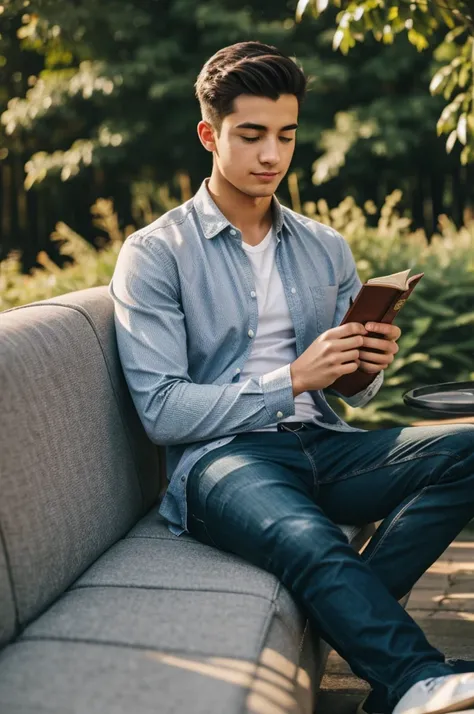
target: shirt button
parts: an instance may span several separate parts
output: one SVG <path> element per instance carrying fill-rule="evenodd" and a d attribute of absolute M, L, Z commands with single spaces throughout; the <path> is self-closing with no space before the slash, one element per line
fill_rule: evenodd
<path fill-rule="evenodd" d="M 276 415 L 279 419 L 283 417 L 283 413 L 281 411 L 277 411 Z"/>
<path fill-rule="evenodd" d="M 185 476 L 182 476 L 181 479 L 182 482 L 186 481 L 185 480 Z"/>
<path fill-rule="evenodd" d="M 235 372 L 237 373 L 237 374 L 241 372 L 241 369 L 240 368 L 236 368 Z"/>
<path fill-rule="evenodd" d="M 252 329 L 249 329 L 248 332 L 248 336 L 251 338 L 253 338 L 255 333 L 254 332 Z"/>
<path fill-rule="evenodd" d="M 250 294 L 252 298 L 255 298 L 256 296 L 256 292 L 252 290 Z"/>
<path fill-rule="evenodd" d="M 296 289 L 294 288 L 295 287 L 291 288 L 291 293 L 294 294 L 296 293 Z"/>
<path fill-rule="evenodd" d="M 230 232 L 230 234 L 234 236 L 235 234 L 236 236 L 236 231 L 235 229 L 231 229 Z"/>

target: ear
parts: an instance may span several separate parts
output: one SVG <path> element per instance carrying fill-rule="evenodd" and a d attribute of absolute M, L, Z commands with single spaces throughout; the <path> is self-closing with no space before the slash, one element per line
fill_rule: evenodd
<path fill-rule="evenodd" d="M 215 131 L 209 122 L 203 120 L 198 123 L 197 128 L 197 132 L 200 140 L 205 149 L 211 152 L 216 151 L 215 135 L 214 133 Z"/>

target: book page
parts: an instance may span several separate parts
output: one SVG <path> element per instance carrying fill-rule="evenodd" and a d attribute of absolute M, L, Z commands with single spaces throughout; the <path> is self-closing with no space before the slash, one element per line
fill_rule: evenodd
<path fill-rule="evenodd" d="M 407 290 L 409 286 L 408 279 L 410 269 L 386 276 L 382 276 L 374 278 L 367 280 L 367 284 L 374 285 L 379 285 L 383 286 L 396 288 L 402 290 Z"/>

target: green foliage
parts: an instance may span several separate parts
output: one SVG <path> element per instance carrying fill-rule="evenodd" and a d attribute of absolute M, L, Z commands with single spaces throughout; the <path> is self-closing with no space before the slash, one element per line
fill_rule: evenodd
<path fill-rule="evenodd" d="M 195 3 L 188 0 L 147 1 L 138 5 L 108 0 L 98 3 L 93 0 L 83 0 L 79 3 L 66 3 L 61 0 L 32 0 L 17 19 L 21 23 L 16 34 L 23 53 L 36 53 L 44 58 L 43 69 L 29 77 L 23 92 L 10 99 L 1 119 L 6 136 L 19 137 L 32 134 L 41 139 L 42 147 L 33 152 L 25 167 L 27 189 L 40 183 L 48 176 L 59 176 L 65 182 L 91 166 L 114 167 L 126 164 L 130 175 L 142 178 L 153 174 L 159 183 L 185 168 L 191 170 L 192 164 L 203 163 L 202 149 L 196 140 L 195 126 L 200 117 L 193 87 L 198 72 L 206 58 L 220 47 L 256 35 L 264 41 L 278 42 L 287 32 L 269 0 L 256 12 L 231 1 L 224 5 L 216 0 Z M 19 5 L 9 2 L 10 9 Z"/>
<path fill-rule="evenodd" d="M 106 285 L 110 282 L 118 255 L 126 237 L 136 230 L 136 226 L 130 224 L 121 229 L 117 214 L 110 199 L 99 198 L 91 208 L 93 226 L 103 234 L 95 240 L 94 246 L 63 222 L 58 222 L 50 239 L 58 245 L 59 253 L 67 259 L 68 263 L 62 269 L 43 251 L 38 252 L 37 261 L 41 267 L 32 269 L 30 275 L 23 274 L 21 268 L 21 251 L 12 250 L 5 260 L 0 261 L 0 311 L 21 305 L 74 291 L 97 286 Z M 178 205 L 177 201 L 170 196 L 167 186 L 161 186 L 156 189 L 145 182 L 137 187 L 140 193 L 134 197 L 135 214 L 141 226 L 150 223 L 162 214 Z M 159 207 L 159 213 L 155 211 L 155 206 Z"/>
<path fill-rule="evenodd" d="M 235 41 L 258 38 L 267 41 L 296 56 L 311 78 L 311 88 L 301 120 L 296 159 L 305 170 L 312 153 L 321 149 L 323 154 L 312 175 L 317 184 L 337 176 L 350 154 L 353 160 L 350 179 L 357 185 L 368 172 L 366 166 L 382 159 L 412 162 L 415 151 L 432 153 L 432 146 L 426 146 L 426 134 L 433 129 L 438 106 L 426 91 L 426 76 L 431 60 L 429 53 L 421 61 L 411 44 L 353 53 L 350 63 L 330 51 L 331 17 L 325 15 L 316 22 L 295 23 L 285 0 L 262 0 L 255 9 L 227 0 L 148 2 L 139 6 L 107 0 L 101 3 L 85 0 L 76 5 L 56 0 L 30 0 L 27 13 L 10 1 L 6 6 L 17 23 L 11 27 L 10 43 L 5 50 L 5 79 L 17 73 L 21 78 L 1 117 L 6 142 L 21 142 L 31 154 L 25 164 L 27 189 L 40 184 L 48 177 L 69 181 L 91 166 L 114 171 L 120 165 L 122 182 L 152 177 L 160 183 L 184 169 L 200 182 L 210 164 L 196 138 L 195 126 L 200 117 L 193 86 L 199 68 L 212 52 Z M 33 57 L 42 62 L 34 72 L 30 64 Z M 407 176 L 407 166 L 399 166 L 400 175 Z"/>
<path fill-rule="evenodd" d="M 39 246 L 48 251 L 47 236 L 59 218 L 90 240 L 87 210 L 98 196 L 112 196 L 123 223 L 137 222 L 131 204 L 138 187 L 145 183 L 159 186 L 166 182 L 178 197 L 180 172 L 189 172 L 192 194 L 211 170 L 211 157 L 202 147 L 195 133 L 200 116 L 193 85 L 203 62 L 218 49 L 237 41 L 256 39 L 274 44 L 300 61 L 310 79 L 310 89 L 301 113 L 293 165 L 298 172 L 302 201 L 311 198 L 316 183 L 320 194 L 333 206 L 344 195 L 353 195 L 360 204 L 371 197 L 379 206 L 396 185 L 404 190 L 404 209 L 411 209 L 415 224 L 431 232 L 440 213 L 447 212 L 461 225 L 463 210 L 474 194 L 470 168 L 459 167 L 459 139 L 450 156 L 444 151 L 444 140 L 436 135 L 436 121 L 445 103 L 442 95 L 431 97 L 427 88 L 433 70 L 455 58 L 446 50 L 435 62 L 431 48 L 420 54 L 404 33 L 395 44 L 378 44 L 372 39 L 353 48 L 349 59 L 331 48 L 335 10 L 323 12 L 315 22 L 307 12 L 299 23 L 295 22 L 293 5 L 285 0 L 265 0 L 244 6 L 236 0 L 147 0 L 140 4 L 110 0 L 69 3 L 58 0 L 1 1 L 4 8 L 0 38 L 0 191 L 5 196 L 0 223 L 0 258 L 12 247 L 22 246 L 25 270 L 32 265 Z M 464 120 L 460 120 L 459 133 L 463 139 Z"/>
<path fill-rule="evenodd" d="M 435 56 L 440 62 L 446 62 L 434 75 L 430 84 L 430 91 L 434 94 L 442 94 L 445 100 L 450 100 L 440 116 L 437 126 L 438 134 L 448 134 L 446 149 L 450 153 L 458 140 L 462 147 L 460 157 L 463 164 L 474 160 L 474 23 L 472 11 L 472 3 L 467 0 L 444 0 L 440 2 L 423 0 L 306 0 L 299 0 L 296 13 L 297 20 L 301 20 L 303 13 L 310 9 L 316 18 L 331 5 L 341 10 L 337 16 L 337 27 L 333 40 L 333 47 L 346 54 L 370 32 L 379 43 L 392 44 L 396 34 L 406 33 L 409 42 L 419 51 L 425 50 L 432 44 L 438 47 Z M 439 43 L 439 32 L 442 28 L 447 33 L 443 42 Z"/>
<path fill-rule="evenodd" d="M 21 271 L 21 255 L 19 251 L 12 251 L 6 259 L 0 262 L 0 310 L 6 309 L 85 288 L 108 284 L 113 274 L 116 261 L 126 235 L 133 231 L 132 225 L 124 232 L 119 229 L 117 219 L 110 200 L 99 199 L 91 209 L 96 226 L 107 233 L 109 238 L 107 245 L 98 248 L 94 247 L 64 223 L 59 222 L 51 237 L 58 244 L 61 255 L 66 256 L 71 260 L 70 264 L 61 269 L 50 259 L 45 251 L 41 251 L 36 258 L 41 267 L 33 269 L 30 275 L 23 275 Z"/>
<path fill-rule="evenodd" d="M 302 212 L 315 219 L 332 226 L 346 237 L 355 256 L 361 279 L 393 273 L 408 268 L 426 273 L 400 314 L 397 323 L 403 329 L 395 362 L 385 371 L 385 384 L 374 401 L 362 409 L 354 409 L 334 398 L 329 399 L 348 421 L 358 425 L 374 426 L 410 423 L 417 416 L 403 405 L 402 394 L 411 388 L 443 381 L 456 381 L 474 379 L 472 355 L 474 347 L 473 329 L 474 317 L 474 220 L 469 221 L 459 232 L 446 217 L 440 217 L 440 233 L 429 242 L 422 231 L 410 232 L 410 221 L 396 210 L 402 194 L 397 191 L 387 197 L 376 227 L 368 226 L 377 208 L 369 201 L 361 209 L 352 198 L 347 198 L 334 209 L 330 209 L 324 200 L 303 203 Z M 121 231 L 110 200 L 101 199 L 91 208 L 95 225 L 108 235 L 108 241 L 94 247 L 63 223 L 58 223 L 52 237 L 59 244 L 61 254 L 72 260 L 71 264 L 61 270 L 43 251 L 37 256 L 41 266 L 26 277 L 20 271 L 20 256 L 16 251 L 0 264 L 0 310 L 76 290 L 109 283 L 124 239 L 134 229 L 132 225 Z M 165 193 L 160 198 L 164 209 L 170 209 L 175 203 Z M 155 218 L 149 206 L 141 205 L 149 220 Z"/>

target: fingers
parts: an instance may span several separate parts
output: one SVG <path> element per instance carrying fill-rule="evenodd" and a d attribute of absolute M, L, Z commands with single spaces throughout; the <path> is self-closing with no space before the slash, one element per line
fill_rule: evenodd
<path fill-rule="evenodd" d="M 382 339 L 367 337 L 363 337 L 363 347 L 366 348 L 376 349 L 388 354 L 395 354 L 399 351 L 399 347 L 397 343 L 386 339 Z"/>
<path fill-rule="evenodd" d="M 364 335 L 368 334 L 363 326 L 358 323 L 352 323 L 350 324 L 331 329 L 320 335 L 317 341 L 323 341 L 339 351 L 352 349 L 361 347 L 364 343 Z"/>
<path fill-rule="evenodd" d="M 368 352 L 361 350 L 359 353 L 359 359 L 365 363 L 372 363 L 376 365 L 387 365 L 392 363 L 394 359 L 393 354 L 380 354 L 376 353 Z"/>
<path fill-rule="evenodd" d="M 365 326 L 369 332 L 374 332 L 379 333 L 383 335 L 389 340 L 393 340 L 395 341 L 399 339 L 401 335 L 401 330 L 397 325 L 381 323 L 372 322 L 368 322 Z"/>
<path fill-rule="evenodd" d="M 383 371 L 387 365 L 381 365 L 373 364 L 369 362 L 361 361 L 359 366 L 360 370 L 369 374 L 376 374 Z"/>
<path fill-rule="evenodd" d="M 354 362 L 349 362 L 341 365 L 338 371 L 339 375 L 352 373 L 357 370 L 359 366 L 359 361 L 356 362 L 352 361 Z"/>
<path fill-rule="evenodd" d="M 357 335 L 365 335 L 369 332 L 361 323 L 351 322 L 331 329 L 326 332 L 331 338 L 336 339 L 340 339 Z"/>
<path fill-rule="evenodd" d="M 361 335 L 356 335 L 343 339 L 335 340 L 333 343 L 335 347 L 338 351 L 347 351 L 361 348 L 364 344 L 364 337 Z"/>
<path fill-rule="evenodd" d="M 340 363 L 353 362 L 353 361 L 360 362 L 360 354 L 358 348 L 353 350 L 345 351 L 338 354 L 338 359 Z"/>

